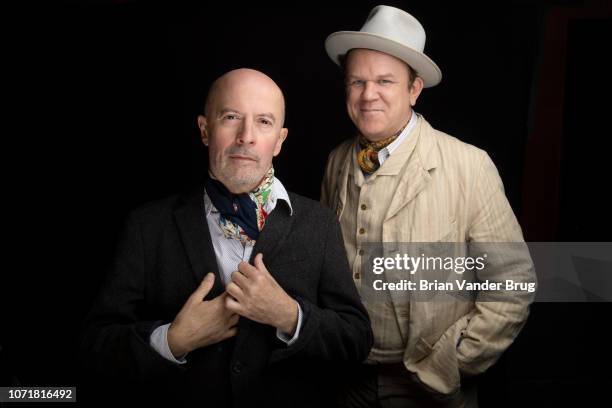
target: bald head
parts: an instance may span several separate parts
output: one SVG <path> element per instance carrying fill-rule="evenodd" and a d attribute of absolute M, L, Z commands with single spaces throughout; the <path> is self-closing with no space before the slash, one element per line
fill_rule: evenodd
<path fill-rule="evenodd" d="M 209 149 L 209 171 L 232 192 L 237 194 L 251 191 L 256 188 L 272 165 L 272 158 L 279 154 L 289 130 L 283 127 L 285 111 L 283 94 L 275 82 L 263 73 L 250 69 L 238 69 L 227 73 L 216 80 L 212 85 L 207 98 L 204 116 L 200 115 L 198 120 L 202 141 Z"/>
<path fill-rule="evenodd" d="M 275 118 L 281 126 L 284 124 L 285 110 L 285 101 L 283 93 L 276 83 L 267 75 L 259 71 L 247 68 L 240 68 L 228 72 L 216 79 L 210 87 L 205 104 L 204 113 L 209 118 L 218 113 L 220 104 L 222 105 L 228 94 L 247 93 L 268 94 L 266 99 L 270 99 L 273 103 L 278 105 L 279 118 Z"/>

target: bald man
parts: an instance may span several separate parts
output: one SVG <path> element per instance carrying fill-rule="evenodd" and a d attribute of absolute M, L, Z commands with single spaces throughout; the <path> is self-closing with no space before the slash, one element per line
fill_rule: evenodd
<path fill-rule="evenodd" d="M 289 131 L 284 126 L 284 97 L 278 86 L 264 73 L 242 68 L 223 75 L 212 84 L 203 114 L 197 118 L 202 141 L 209 151 L 209 174 L 203 185 L 188 195 L 178 195 L 143 206 L 130 215 L 113 267 L 85 326 L 82 342 L 83 359 L 90 372 L 96 373 L 93 392 L 98 399 L 122 384 L 128 387 L 126 395 L 138 402 L 212 407 L 271 406 L 313 407 L 333 405 L 334 376 L 350 364 L 364 360 L 372 344 L 370 324 L 351 277 L 339 226 L 332 213 L 316 202 L 286 191 L 274 172 L 272 160 L 280 151 Z"/>

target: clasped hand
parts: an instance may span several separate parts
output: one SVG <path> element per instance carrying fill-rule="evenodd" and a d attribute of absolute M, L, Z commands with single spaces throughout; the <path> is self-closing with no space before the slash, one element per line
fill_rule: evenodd
<path fill-rule="evenodd" d="M 263 254 L 256 254 L 254 266 L 242 261 L 238 266 L 238 271 L 234 271 L 224 293 L 208 301 L 203 300 L 213 287 L 215 277 L 213 273 L 208 273 L 198 288 L 188 299 L 168 329 L 168 344 L 174 356 L 178 357 L 198 348 L 219 342 L 237 334 L 236 326 L 240 315 L 257 322 L 275 327 L 287 335 L 293 336 L 297 326 L 298 314 L 297 302 L 289 296 L 270 274 L 263 262 Z"/>

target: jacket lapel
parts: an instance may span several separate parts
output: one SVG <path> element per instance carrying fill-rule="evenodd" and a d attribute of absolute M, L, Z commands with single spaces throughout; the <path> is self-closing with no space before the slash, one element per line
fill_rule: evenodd
<path fill-rule="evenodd" d="M 209 272 L 215 273 L 215 280 L 214 285 L 207 297 L 212 299 L 222 293 L 224 289 L 216 260 L 214 249 L 205 215 L 204 204 L 204 187 L 199 187 L 192 192 L 184 197 L 184 203 L 175 210 L 174 214 L 181 238 L 191 264 L 194 274 L 196 285 L 199 285 L 205 275 Z"/>
<path fill-rule="evenodd" d="M 439 155 L 435 148 L 435 141 L 431 126 L 419 115 L 419 121 L 417 131 L 412 136 L 416 137 L 416 144 L 412 150 L 404 152 L 406 163 L 402 170 L 396 191 L 390 204 L 385 217 L 385 221 L 389 220 L 414 199 L 427 185 L 431 179 L 429 171 L 438 166 L 439 162 Z"/>
<path fill-rule="evenodd" d="M 287 203 L 283 200 L 278 200 L 276 208 L 270 214 L 266 220 L 265 225 L 258 238 L 253 249 L 250 259 L 252 265 L 254 257 L 258 253 L 262 253 L 264 257 L 264 264 L 266 259 L 271 260 L 278 252 L 287 238 L 292 224 L 293 218 L 291 214 Z M 295 204 L 296 198 L 290 192 L 290 200 Z"/>

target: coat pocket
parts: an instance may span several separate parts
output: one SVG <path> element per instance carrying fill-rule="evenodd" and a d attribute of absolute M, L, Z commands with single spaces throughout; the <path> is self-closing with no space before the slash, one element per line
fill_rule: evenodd
<path fill-rule="evenodd" d="M 418 356 L 405 356 L 405 361 L 407 369 L 415 374 L 419 381 L 432 393 L 447 394 L 455 394 L 460 387 L 460 375 L 457 357 L 457 345 L 461 332 L 467 324 L 468 316 L 464 316 L 445 331 L 432 347 L 424 338 L 419 338 L 416 349 L 418 354 L 418 348 L 420 344 L 425 351 L 430 350 L 424 357 L 417 359 Z"/>

